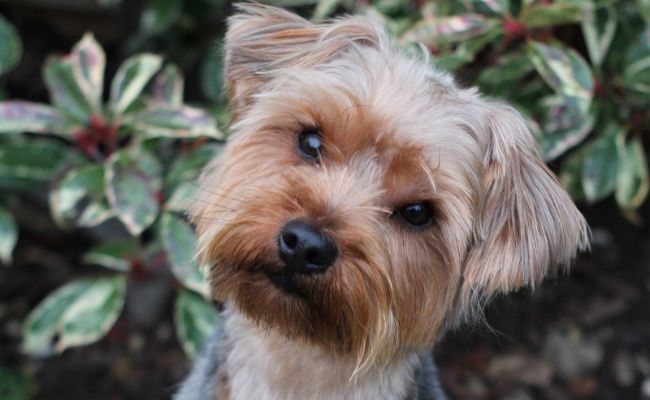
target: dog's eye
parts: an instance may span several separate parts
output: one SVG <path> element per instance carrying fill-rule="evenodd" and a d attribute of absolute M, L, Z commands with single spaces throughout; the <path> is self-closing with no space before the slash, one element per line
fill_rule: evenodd
<path fill-rule="evenodd" d="M 409 224 L 415 227 L 423 227 L 431 223 L 433 216 L 433 208 L 431 202 L 426 201 L 422 202 L 407 204 L 402 206 L 397 210 L 397 214 Z"/>
<path fill-rule="evenodd" d="M 322 137 L 319 130 L 316 128 L 305 128 L 300 134 L 298 138 L 298 146 L 300 151 L 303 156 L 309 159 L 314 162 L 319 163 L 320 161 L 323 150 Z"/>

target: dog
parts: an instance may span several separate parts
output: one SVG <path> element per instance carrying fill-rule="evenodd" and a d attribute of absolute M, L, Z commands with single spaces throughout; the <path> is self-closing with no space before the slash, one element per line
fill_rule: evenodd
<path fill-rule="evenodd" d="M 225 43 L 224 77 L 233 114 L 232 133 L 222 155 L 206 166 L 199 183 L 200 190 L 189 212 L 198 234 L 198 260 L 208 267 L 207 274 L 213 296 L 224 303 L 223 322 L 174 398 L 180 400 L 309 399 L 444 399 L 432 358 L 432 348 L 444 333 L 464 322 L 480 320 L 482 307 L 495 295 L 539 284 L 544 277 L 566 269 L 578 250 L 588 247 L 589 231 L 585 220 L 543 160 L 522 116 L 511 106 L 482 97 L 475 88 L 461 88 L 449 74 L 434 68 L 427 54 L 409 55 L 393 41 L 375 19 L 353 15 L 318 25 L 279 8 L 244 3 L 229 20 Z"/>

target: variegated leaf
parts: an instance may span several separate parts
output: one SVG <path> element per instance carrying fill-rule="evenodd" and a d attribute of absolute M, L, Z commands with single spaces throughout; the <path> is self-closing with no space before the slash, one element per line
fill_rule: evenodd
<path fill-rule="evenodd" d="M 106 194 L 112 209 L 133 236 L 138 236 L 148 227 L 152 224 L 158 214 L 159 208 L 159 195 L 162 188 L 161 167 L 157 159 L 152 155 L 141 148 L 138 152 L 123 150 L 115 153 L 107 160 L 105 172 L 106 176 Z"/>
<path fill-rule="evenodd" d="M 67 226 L 69 222 L 78 220 L 87 207 L 94 203 L 101 202 L 104 198 L 104 171 L 101 165 L 89 164 L 80 168 L 71 170 L 66 173 L 61 180 L 55 182 L 50 192 L 49 198 L 50 210 L 55 221 L 61 226 Z"/>
<path fill-rule="evenodd" d="M 126 286 L 126 276 L 117 276 L 115 277 L 76 281 L 69 283 L 50 294 L 36 306 L 28 316 L 23 329 L 23 351 L 31 354 L 40 355 L 50 354 L 54 351 L 60 352 L 69 347 L 83 345 L 95 342 L 105 335 L 117 319 L 124 305 Z"/>
<path fill-rule="evenodd" d="M 191 358 L 195 358 L 199 353 L 207 339 L 214 333 L 221 322 L 221 319 L 214 306 L 201 297 L 191 292 L 184 290 L 180 290 L 176 299 L 174 310 L 174 317 L 176 332 L 182 347 L 187 355 Z"/>
<path fill-rule="evenodd" d="M 148 137 L 190 138 L 204 136 L 221 139 L 224 137 L 218 128 L 216 122 L 212 116 L 205 111 L 200 109 L 186 106 L 180 108 L 166 107 L 156 107 L 145 110 L 131 116 L 126 122 L 134 128 L 138 133 Z"/>
<path fill-rule="evenodd" d="M 550 4 L 537 4 L 529 8 L 522 22 L 527 28 L 531 29 L 576 23 L 580 22 L 585 18 L 585 14 L 588 8 L 588 4 L 568 3 L 557 2 Z"/>
<path fill-rule="evenodd" d="M 112 111 L 114 115 L 119 116 L 123 114 L 127 109 L 140 95 L 145 86 L 160 68 L 162 63 L 162 57 L 151 54 L 140 54 L 127 59 L 119 68 L 111 84 L 110 105 Z"/>
<path fill-rule="evenodd" d="M 564 96 L 559 95 L 556 95 L 543 99 L 543 108 L 545 112 L 543 120 L 543 134 L 539 137 L 543 151 L 545 160 L 552 160 L 563 154 L 571 148 L 582 142 L 592 130 L 596 119 L 590 113 L 583 113 L 575 107 L 573 103 Z"/>
<path fill-rule="evenodd" d="M 66 57 L 50 56 L 47 60 L 44 69 L 44 76 L 45 82 L 49 90 L 51 99 L 60 112 L 68 116 L 79 124 L 86 124 L 90 116 L 93 112 L 93 106 L 89 101 L 80 84 L 74 71 L 75 67 L 71 57 Z"/>
<path fill-rule="evenodd" d="M 65 120 L 55 108 L 42 104 L 17 100 L 9 101 L 0 102 L 0 133 L 16 133 L 20 132 L 41 133 L 58 133 L 69 138 L 69 133 L 64 129 Z"/>
<path fill-rule="evenodd" d="M 12 260 L 12 254 L 18 238 L 18 230 L 13 217 L 6 209 L 0 207 L 0 264 L 4 264 L 8 266 Z"/>
<path fill-rule="evenodd" d="M 604 130 L 599 137 L 586 148 L 583 156 L 582 177 L 582 185 L 585 196 L 588 201 L 593 202 L 600 200 L 611 194 L 615 190 L 620 162 L 619 155 L 617 148 L 617 142 L 624 133 L 623 129 L 616 125 L 609 125 Z"/>
<path fill-rule="evenodd" d="M 179 107 L 182 105 L 183 97 L 184 79 L 181 72 L 178 67 L 172 64 L 168 64 L 154 79 L 151 86 L 153 97 L 154 99 L 164 105 L 174 107 Z"/>
<path fill-rule="evenodd" d="M 0 148 L 0 187 L 8 187 L 27 190 L 43 189 L 42 185 L 47 182 L 57 173 L 64 163 L 71 155 L 68 148 L 62 144 L 51 140 L 38 139 L 34 140 L 19 140 L 4 142 Z"/>
<path fill-rule="evenodd" d="M 178 217 L 170 213 L 164 212 L 160 221 L 160 239 L 172 266 L 172 270 L 177 279 L 186 287 L 199 293 L 207 298 L 209 295 L 209 290 L 208 285 L 203 273 L 194 258 L 197 241 L 196 236 L 192 228 L 186 223 Z"/>
<path fill-rule="evenodd" d="M 617 28 L 617 16 L 615 8 L 612 6 L 600 9 L 592 10 L 586 13 L 581 25 L 583 34 L 587 47 L 590 60 L 596 67 L 601 65 L 610 46 Z"/>
<path fill-rule="evenodd" d="M 124 241 L 111 241 L 109 242 L 101 243 L 85 253 L 82 260 L 84 263 L 98 265 L 111 269 L 124 272 L 129 271 L 131 264 L 131 260 L 135 258 L 136 250 L 134 245 L 132 242 Z"/>
<path fill-rule="evenodd" d="M 637 136 L 626 143 L 622 134 L 618 139 L 617 147 L 619 154 L 619 164 L 615 195 L 616 200 L 620 207 L 624 209 L 631 210 L 638 208 L 647 198 L 650 185 L 648 170 L 648 166 L 642 142 Z"/>
<path fill-rule="evenodd" d="M 577 52 L 558 43 L 550 45 L 534 41 L 530 41 L 528 45 L 528 52 L 531 61 L 542 78 L 558 93 L 562 94 L 575 103 L 576 107 L 583 113 L 587 112 L 591 105 L 594 89 L 594 84 L 591 70 L 586 62 Z"/>
<path fill-rule="evenodd" d="M 443 43 L 458 42 L 479 36 L 487 32 L 494 26 L 495 22 L 479 14 L 456 15 L 458 16 L 445 17 L 427 18 L 417 23 L 403 34 L 400 40 L 405 43 L 415 42 L 419 42 L 429 46 L 435 46 Z"/>
<path fill-rule="evenodd" d="M 103 90 L 103 83 L 106 60 L 104 50 L 95 39 L 92 33 L 86 33 L 81 40 L 76 44 L 71 53 L 70 58 L 75 76 L 79 86 L 92 106 L 95 113 L 101 113 L 101 98 Z"/>

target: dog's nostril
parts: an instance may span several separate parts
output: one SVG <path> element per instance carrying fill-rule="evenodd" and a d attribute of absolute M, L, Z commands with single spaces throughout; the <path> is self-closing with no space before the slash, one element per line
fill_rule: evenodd
<path fill-rule="evenodd" d="M 338 256 L 338 252 L 336 244 L 331 236 L 310 224 L 301 220 L 294 220 L 285 225 L 279 235 L 278 240 L 278 249 L 280 258 L 288 268 L 289 272 L 307 273 L 322 272 L 335 263 Z"/>
<path fill-rule="evenodd" d="M 298 239 L 295 233 L 291 232 L 283 232 L 281 235 L 281 239 L 286 246 L 286 247 L 290 249 L 294 249 L 297 245 Z"/>

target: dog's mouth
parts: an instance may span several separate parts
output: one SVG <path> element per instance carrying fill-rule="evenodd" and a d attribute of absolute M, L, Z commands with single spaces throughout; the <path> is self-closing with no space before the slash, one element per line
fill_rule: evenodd
<path fill-rule="evenodd" d="M 303 299 L 305 299 L 305 295 L 301 291 L 301 289 L 298 284 L 295 274 L 283 272 L 268 272 L 267 275 L 269 280 L 273 285 L 284 293 L 288 295 Z"/>

